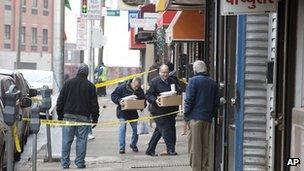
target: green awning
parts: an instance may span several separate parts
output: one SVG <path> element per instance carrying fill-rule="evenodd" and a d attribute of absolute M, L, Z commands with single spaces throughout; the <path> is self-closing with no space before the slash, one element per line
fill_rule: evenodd
<path fill-rule="evenodd" d="M 70 5 L 69 0 L 65 0 L 65 7 L 66 7 L 70 10 L 71 10 L 71 6 Z"/>

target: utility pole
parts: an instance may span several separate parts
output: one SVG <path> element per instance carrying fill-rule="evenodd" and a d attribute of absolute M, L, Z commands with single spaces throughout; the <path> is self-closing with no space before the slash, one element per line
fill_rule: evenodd
<path fill-rule="evenodd" d="M 64 14 L 65 1 L 63 0 L 54 0 L 54 19 L 53 38 L 53 69 L 55 84 L 58 88 L 55 92 L 59 92 L 62 87 L 63 83 L 64 69 L 64 21 L 65 12 Z"/>
<path fill-rule="evenodd" d="M 99 48 L 98 57 L 98 66 L 100 66 L 103 61 L 103 51 L 104 47 L 102 46 L 103 47 Z M 100 27 L 102 31 L 103 35 L 104 33 L 104 27 L 105 17 L 106 16 L 102 15 L 100 21 Z M 101 0 L 101 7 L 105 7 L 105 0 Z"/>
<path fill-rule="evenodd" d="M 95 57 L 95 48 L 92 46 L 93 42 L 93 36 L 94 24 L 95 20 L 90 20 L 90 49 L 89 64 L 88 62 L 89 66 L 90 74 L 89 73 L 90 77 L 91 78 L 89 78 L 92 83 L 94 83 L 94 71 L 95 67 L 94 69 Z"/>
<path fill-rule="evenodd" d="M 21 65 L 20 67 L 21 57 L 21 36 L 22 32 L 21 34 L 22 30 L 22 9 L 23 1 L 25 0 L 20 0 L 19 3 L 20 1 L 19 8 L 19 18 L 18 33 L 18 42 L 17 49 L 16 64 L 14 66 L 15 69 L 20 69 Z"/>

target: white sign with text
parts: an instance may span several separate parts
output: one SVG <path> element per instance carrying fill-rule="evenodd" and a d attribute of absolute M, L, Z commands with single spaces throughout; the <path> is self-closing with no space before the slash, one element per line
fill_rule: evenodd
<path fill-rule="evenodd" d="M 256 14 L 262 14 L 266 13 L 275 12 L 277 11 L 277 0 L 221 0 L 221 15 L 229 15 Z"/>
<path fill-rule="evenodd" d="M 87 48 L 87 20 L 79 17 L 77 19 L 77 42 L 76 49 L 79 50 L 86 50 Z"/>

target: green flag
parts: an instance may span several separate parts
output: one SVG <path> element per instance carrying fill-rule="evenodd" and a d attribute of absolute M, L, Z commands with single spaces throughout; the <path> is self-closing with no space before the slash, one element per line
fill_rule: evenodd
<path fill-rule="evenodd" d="M 70 10 L 71 10 L 71 6 L 70 5 L 69 0 L 65 0 L 65 7 L 66 7 Z"/>

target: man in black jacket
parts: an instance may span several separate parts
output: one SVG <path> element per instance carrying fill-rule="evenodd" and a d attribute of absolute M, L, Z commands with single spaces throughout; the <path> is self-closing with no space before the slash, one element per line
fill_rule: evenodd
<path fill-rule="evenodd" d="M 176 135 L 175 118 L 180 107 L 176 106 L 164 107 L 160 107 L 159 97 L 161 92 L 171 91 L 171 85 L 174 84 L 176 92 L 180 93 L 179 87 L 177 82 L 173 78 L 169 77 L 169 69 L 167 65 L 160 65 L 159 76 L 151 80 L 149 89 L 146 94 L 147 99 L 150 104 L 149 106 L 149 110 L 153 116 L 157 116 L 173 112 L 176 112 L 176 114 L 158 118 L 155 118 L 156 126 L 155 130 L 150 140 L 148 149 L 146 151 L 147 155 L 155 156 L 155 149 L 160 138 L 163 137 L 167 148 L 167 155 L 177 155 L 176 151 L 175 153 Z"/>
<path fill-rule="evenodd" d="M 99 107 L 97 99 L 96 90 L 95 85 L 88 81 L 87 78 L 89 71 L 89 67 L 85 64 L 81 64 L 76 77 L 67 81 L 63 86 L 60 92 L 60 94 L 57 100 L 57 111 L 58 119 L 61 120 L 80 122 L 91 122 L 97 124 L 99 115 Z M 76 142 L 76 156 L 75 163 L 78 168 L 86 168 L 85 160 L 87 145 L 87 139 L 89 131 L 90 126 L 64 126 L 62 129 L 62 153 L 61 164 L 64 169 L 69 168 L 70 162 L 70 153 L 71 145 L 73 141 L 75 136 L 77 137 Z"/>
<path fill-rule="evenodd" d="M 141 79 L 139 78 L 135 78 L 130 81 L 126 83 L 124 83 L 118 86 L 111 95 L 111 98 L 114 103 L 118 105 L 117 108 L 117 117 L 122 123 L 120 123 L 119 130 L 119 149 L 120 147 L 119 153 L 124 155 L 125 151 L 125 146 L 126 126 L 126 122 L 125 124 L 124 121 L 129 120 L 138 119 L 138 115 L 137 110 L 130 110 L 124 111 L 120 108 L 124 106 L 124 100 L 121 99 L 125 97 L 132 95 L 136 95 L 138 100 L 139 99 L 145 99 L 145 95 L 143 90 L 141 87 Z M 130 148 L 131 148 L 133 152 L 138 152 L 137 144 L 138 140 L 137 127 L 137 122 L 130 122 L 131 127 L 133 132 L 131 140 Z"/>

